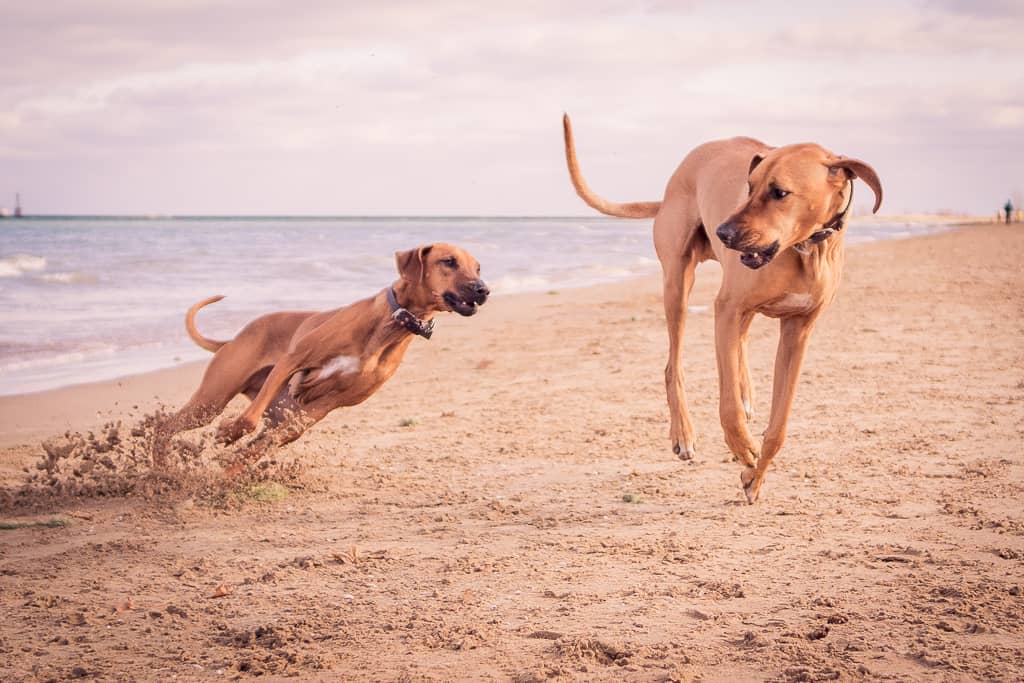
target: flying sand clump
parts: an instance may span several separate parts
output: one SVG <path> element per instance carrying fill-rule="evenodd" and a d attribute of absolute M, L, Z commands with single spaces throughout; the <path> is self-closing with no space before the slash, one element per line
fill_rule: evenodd
<path fill-rule="evenodd" d="M 26 475 L 23 485 L 0 493 L 0 508 L 19 509 L 39 508 L 73 498 L 118 497 L 135 496 L 150 499 L 196 495 L 217 498 L 240 485 L 269 480 L 295 482 L 301 473 L 297 462 L 284 463 L 267 457 L 230 479 L 224 477 L 222 467 L 232 454 L 214 446 L 207 434 L 197 434 L 192 439 L 176 438 L 168 455 L 168 462 L 161 469 L 152 466 L 152 445 L 155 428 L 164 417 L 162 411 L 145 415 L 131 427 L 119 421 L 108 423 L 95 432 L 67 432 L 42 442 L 39 460 L 23 469 Z"/>

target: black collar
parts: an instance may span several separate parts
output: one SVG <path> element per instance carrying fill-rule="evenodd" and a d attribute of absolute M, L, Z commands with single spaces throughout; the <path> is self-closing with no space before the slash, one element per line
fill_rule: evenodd
<path fill-rule="evenodd" d="M 810 244 L 817 244 L 827 239 L 837 232 L 842 230 L 852 205 L 853 193 L 853 182 L 849 179 L 850 189 L 850 193 L 848 201 L 845 208 L 822 226 L 822 229 L 815 232 L 803 243 L 799 246 L 805 248 Z"/>
<path fill-rule="evenodd" d="M 389 286 L 386 291 L 387 300 L 391 311 L 391 317 L 397 324 L 413 334 L 421 336 L 427 339 L 431 337 L 434 325 L 434 321 L 425 321 L 417 317 L 406 309 L 399 305 L 394 291 L 393 286 Z"/>

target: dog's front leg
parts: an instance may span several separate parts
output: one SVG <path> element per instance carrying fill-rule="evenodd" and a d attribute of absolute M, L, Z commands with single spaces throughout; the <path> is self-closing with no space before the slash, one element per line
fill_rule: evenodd
<path fill-rule="evenodd" d="M 688 410 L 682 361 L 682 346 L 685 328 L 688 298 L 693 285 L 696 262 L 693 258 L 679 259 L 670 260 L 671 265 L 664 266 L 664 305 L 669 341 L 669 355 L 665 371 L 666 390 L 670 416 L 670 435 L 673 451 L 681 460 L 692 460 L 695 456 L 695 432 Z"/>
<path fill-rule="evenodd" d="M 773 391 L 769 422 L 764 437 L 760 457 L 755 466 L 748 466 L 740 476 L 748 503 L 753 504 L 758 498 L 767 468 L 782 446 L 785 439 L 788 420 L 805 351 L 817 313 L 813 315 L 783 319 L 780 323 L 780 337 L 774 369 Z"/>
<path fill-rule="evenodd" d="M 727 445 L 735 457 L 746 466 L 751 467 L 756 464 L 759 451 L 748 430 L 743 402 L 741 356 L 742 336 L 749 327 L 753 312 L 743 310 L 728 300 L 720 297 L 715 301 L 715 340 L 718 369 L 720 400 L 720 419 Z"/>
<path fill-rule="evenodd" d="M 333 397 L 325 397 L 305 406 L 286 410 L 279 420 L 271 424 L 253 440 L 236 450 L 230 464 L 225 467 L 225 475 L 230 478 L 239 474 L 262 457 L 275 449 L 295 441 L 307 430 L 322 419 L 337 406 Z"/>
<path fill-rule="evenodd" d="M 753 404 L 753 390 L 748 361 L 749 333 L 751 323 L 753 319 L 753 314 L 746 317 L 740 331 L 739 358 L 739 369 L 740 393 L 745 416 L 748 423 L 752 418 L 754 413 Z"/>
<path fill-rule="evenodd" d="M 242 415 L 236 418 L 223 421 L 218 427 L 216 439 L 219 443 L 231 444 L 255 429 L 264 413 L 270 405 L 278 396 L 293 374 L 302 369 L 307 355 L 297 351 L 285 355 L 274 366 L 257 395 Z"/>

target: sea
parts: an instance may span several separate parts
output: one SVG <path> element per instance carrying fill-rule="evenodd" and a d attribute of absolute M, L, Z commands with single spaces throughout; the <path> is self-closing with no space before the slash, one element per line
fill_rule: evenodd
<path fill-rule="evenodd" d="M 559 291 L 660 272 L 651 237 L 651 221 L 627 221 L 601 217 L 555 218 L 529 217 L 46 217 L 0 219 L 0 395 L 20 394 L 140 373 L 210 357 L 189 340 L 183 326 L 184 311 L 196 301 L 219 293 L 227 298 L 202 311 L 197 326 L 210 338 L 231 338 L 249 319 L 280 309 L 321 310 L 336 307 L 372 295 L 396 279 L 394 252 L 437 241 L 450 242 L 471 251 L 482 264 L 482 274 L 496 296 L 520 292 Z M 847 244 L 908 237 L 948 229 L 948 225 L 921 223 L 854 223 L 847 227 Z"/>

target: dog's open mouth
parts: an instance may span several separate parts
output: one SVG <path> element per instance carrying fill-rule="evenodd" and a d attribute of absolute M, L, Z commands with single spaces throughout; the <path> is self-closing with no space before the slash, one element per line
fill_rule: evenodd
<path fill-rule="evenodd" d="M 450 291 L 447 291 L 443 294 L 443 298 L 450 310 L 455 312 L 463 316 L 471 316 L 475 314 L 479 306 L 483 303 L 485 299 L 475 300 L 471 298 L 462 298 L 458 295 Z"/>
<path fill-rule="evenodd" d="M 766 248 L 758 250 L 747 249 L 741 250 L 741 254 L 740 259 L 741 263 L 747 267 L 755 270 L 769 263 L 774 257 L 778 251 L 779 247 L 778 241 Z"/>

